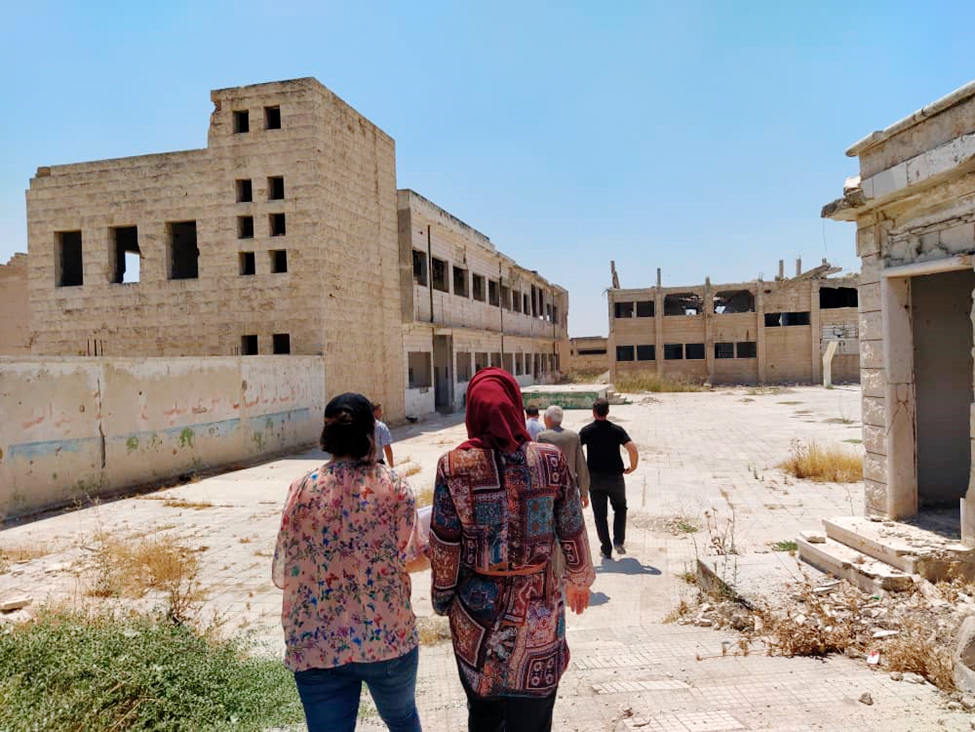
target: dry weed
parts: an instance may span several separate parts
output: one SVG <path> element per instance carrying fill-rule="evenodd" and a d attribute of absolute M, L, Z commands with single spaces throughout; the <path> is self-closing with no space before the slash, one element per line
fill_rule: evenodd
<path fill-rule="evenodd" d="M 432 505 L 434 493 L 434 486 L 430 485 L 421 488 L 415 491 L 415 499 L 417 508 L 419 508 Z"/>
<path fill-rule="evenodd" d="M 808 479 L 819 482 L 853 483 L 863 480 L 862 456 L 858 452 L 836 445 L 821 445 L 815 442 L 807 444 L 794 440 L 791 445 L 789 458 L 777 466 L 792 476 L 802 479 Z"/>
<path fill-rule="evenodd" d="M 40 541 L 36 541 L 30 544 L 0 546 L 0 573 L 6 572 L 10 565 L 16 563 L 29 561 L 49 555 L 54 550 L 47 543 Z"/>
<path fill-rule="evenodd" d="M 164 500 L 163 505 L 167 507 L 191 509 L 196 510 L 201 510 L 214 507 L 214 504 L 208 501 L 192 501 L 182 498 L 168 498 Z"/>
<path fill-rule="evenodd" d="M 422 471 L 422 467 L 418 464 L 412 463 L 406 466 L 402 471 L 403 477 L 409 477 L 416 474 L 420 473 Z"/>
<path fill-rule="evenodd" d="M 652 392 L 656 393 L 669 392 L 698 392 L 703 390 L 703 386 L 684 377 L 673 379 L 659 376 L 655 373 L 649 372 L 639 372 L 635 373 L 619 375 L 613 386 L 617 392 L 624 393 Z"/>
<path fill-rule="evenodd" d="M 449 641 L 451 637 L 448 618 L 437 616 L 424 616 L 416 618 L 416 624 L 420 642 L 423 645 L 435 645 L 444 642 Z"/>
<path fill-rule="evenodd" d="M 892 671 L 913 672 L 923 677 L 943 691 L 950 692 L 955 689 L 952 665 L 952 639 L 940 636 L 938 628 L 914 620 L 902 625 L 900 634 L 888 640 L 884 648 L 885 667 Z"/>

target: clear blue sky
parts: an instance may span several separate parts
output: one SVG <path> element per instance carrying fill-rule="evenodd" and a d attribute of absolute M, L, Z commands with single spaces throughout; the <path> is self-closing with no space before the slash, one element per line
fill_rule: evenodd
<path fill-rule="evenodd" d="M 396 139 L 398 186 L 413 188 L 488 235 L 502 251 L 569 289 L 572 335 L 605 334 L 609 259 L 616 259 L 623 287 L 650 286 L 659 265 L 667 285 L 773 277 L 779 257 L 814 264 L 823 256 L 846 268 L 856 268 L 852 226 L 821 222 L 820 207 L 840 194 L 843 180 L 857 168 L 842 152 L 861 136 L 895 121 L 975 77 L 972 49 L 975 6 L 972 2 L 823 0 L 707 2 L 375 2 L 48 2 L 5 3 L 0 56 L 0 262 L 26 247 L 24 191 L 37 166 L 206 146 L 211 88 L 314 75 Z"/>

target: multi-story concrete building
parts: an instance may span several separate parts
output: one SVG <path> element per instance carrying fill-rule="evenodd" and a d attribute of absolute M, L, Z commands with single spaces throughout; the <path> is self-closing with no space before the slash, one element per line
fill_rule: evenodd
<path fill-rule="evenodd" d="M 608 339 L 602 336 L 575 337 L 561 343 L 561 368 L 568 373 L 594 374 L 601 374 L 609 370 Z"/>
<path fill-rule="evenodd" d="M 436 411 L 452 411 L 463 407 L 467 383 L 475 372 L 487 366 L 500 366 L 515 375 L 521 384 L 526 385 L 550 379 L 559 368 L 558 345 L 567 338 L 568 292 L 519 265 L 496 249 L 489 238 L 410 189 L 398 191 L 399 236 L 406 381 L 406 409 L 408 415 L 420 415 Z"/>
<path fill-rule="evenodd" d="M 822 378 L 822 358 L 830 341 L 838 342 L 832 362 L 832 379 L 840 381 L 856 381 L 859 377 L 856 276 L 826 277 L 837 270 L 825 262 L 804 273 L 798 261 L 795 278 L 785 278 L 781 261 L 779 277 L 772 281 L 711 285 L 709 278 L 703 286 L 662 288 L 659 269 L 656 288 L 609 289 L 609 334 L 608 345 L 611 379 L 615 381 L 620 375 L 648 370 L 667 378 L 721 384 L 816 382 Z"/>

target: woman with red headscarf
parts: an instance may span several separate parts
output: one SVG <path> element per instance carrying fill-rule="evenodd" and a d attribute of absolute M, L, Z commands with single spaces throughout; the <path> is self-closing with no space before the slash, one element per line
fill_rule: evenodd
<path fill-rule="evenodd" d="M 551 727 L 557 686 L 570 658 L 565 639 L 564 601 L 578 614 L 587 608 L 594 575 L 580 500 L 560 449 L 552 445 L 531 442 L 523 419 L 520 387 L 508 372 L 491 367 L 478 372 L 468 385 L 466 422 L 469 440 L 439 459 L 431 525 L 432 596 L 435 612 L 449 616 L 453 645 L 462 683 L 468 696 L 469 732 L 547 732 Z M 555 576 L 552 559 L 557 542 L 566 557 L 564 577 Z"/>

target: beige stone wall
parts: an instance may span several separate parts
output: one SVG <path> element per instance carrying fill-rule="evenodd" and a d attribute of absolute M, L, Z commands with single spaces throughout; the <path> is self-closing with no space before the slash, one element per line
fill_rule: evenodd
<path fill-rule="evenodd" d="M 195 471 L 233 464 L 316 443 L 324 404 L 324 365 L 322 357 L 263 357 L 164 358 L 156 359 L 64 358 L 0 359 L 0 486 L 0 519 L 138 486 L 149 485 Z"/>
<path fill-rule="evenodd" d="M 608 339 L 604 337 L 581 337 L 571 339 L 562 346 L 561 355 L 563 362 L 563 370 L 570 372 L 597 372 L 601 373 L 609 370 L 610 357 L 608 351 Z M 583 353 L 587 351 L 600 351 L 604 352 L 600 354 Z"/>
<path fill-rule="evenodd" d="M 35 355 L 73 355 L 90 353 L 94 342 L 99 355 L 214 356 L 239 354 L 243 335 L 257 335 L 260 354 L 271 354 L 273 334 L 289 334 L 291 354 L 324 354 L 329 394 L 353 389 L 383 402 L 391 420 L 401 419 L 405 411 L 402 378 L 394 144 L 393 140 L 312 78 L 214 91 L 207 149 L 41 168 L 28 190 L 28 230 L 30 254 L 30 291 Z M 169 222 L 197 221 L 199 278 L 169 280 Z M 139 283 L 113 284 L 112 227 L 137 226 L 142 261 Z M 82 286 L 55 287 L 57 232 L 81 230 L 85 277 Z M 271 273 L 271 251 L 287 250 L 287 273 Z M 265 107 L 280 108 L 281 129 L 264 129 Z M 269 200 L 269 177 L 284 178 L 284 199 Z M 237 180 L 252 181 L 252 202 L 237 202 Z M 249 112 L 249 132 L 234 134 L 234 112 Z M 238 218 L 253 217 L 254 237 L 238 238 Z M 286 234 L 271 236 L 270 215 L 285 215 Z M 254 253 L 255 275 L 241 275 L 241 254 Z"/>
<path fill-rule="evenodd" d="M 19 253 L 14 255 L 6 265 L 0 265 L 0 355 L 25 355 L 30 353 L 30 313 L 28 289 L 28 267 L 26 254 Z"/>

